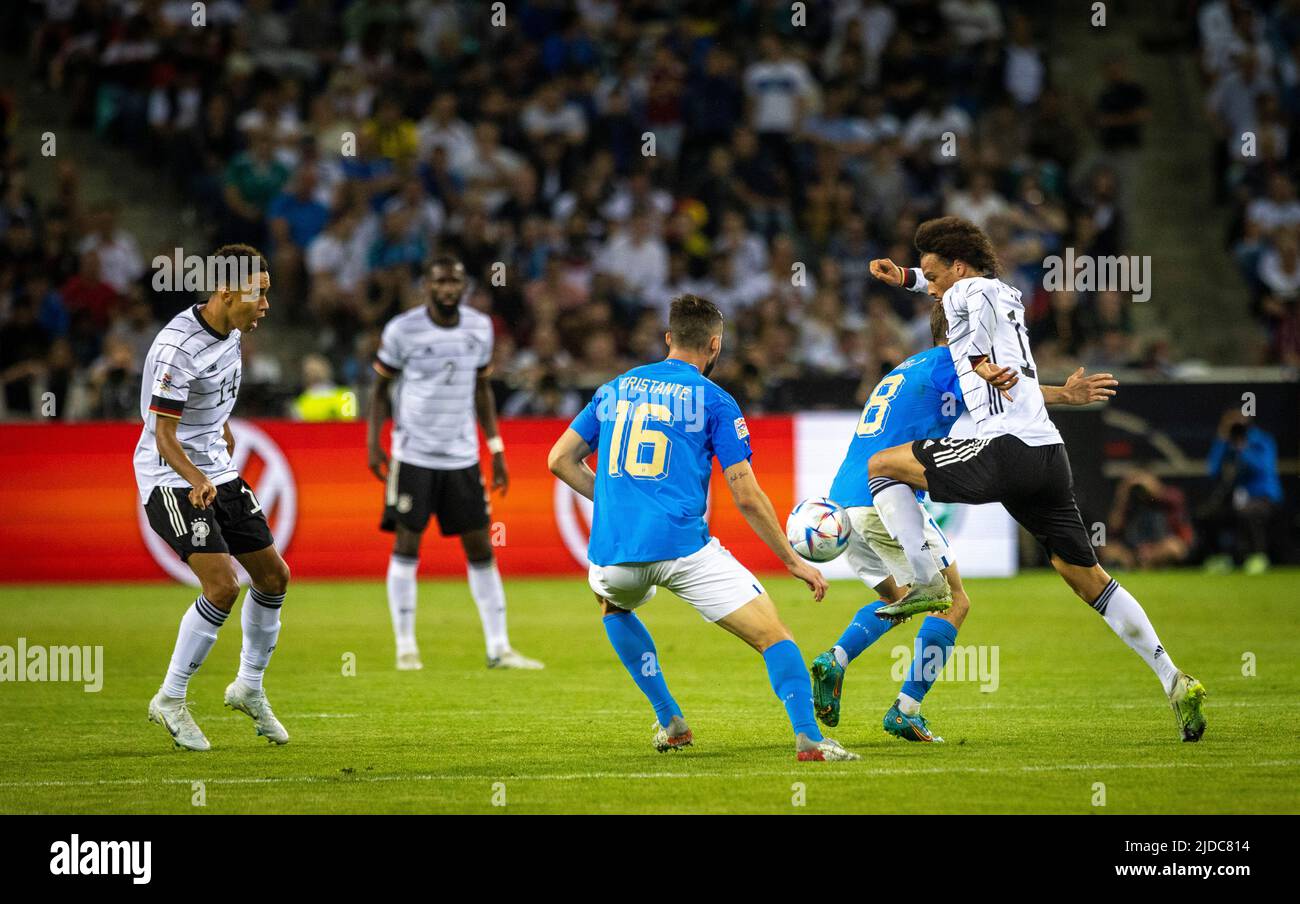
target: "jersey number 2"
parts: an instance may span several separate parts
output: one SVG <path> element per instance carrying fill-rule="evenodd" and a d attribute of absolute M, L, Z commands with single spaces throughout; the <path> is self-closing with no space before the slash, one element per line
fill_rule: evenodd
<path fill-rule="evenodd" d="M 660 480 L 666 475 L 670 458 L 671 442 L 665 432 L 645 426 L 650 418 L 664 424 L 672 423 L 672 413 L 666 405 L 650 403 L 640 403 L 633 409 L 631 400 L 619 400 L 617 404 L 609 455 L 608 472 L 611 477 L 618 477 L 625 473 L 634 478 Z M 643 460 L 642 449 L 647 446 L 651 447 L 648 460 Z M 625 444 L 624 433 L 629 433 Z"/>
<path fill-rule="evenodd" d="M 856 430 L 857 436 L 870 437 L 875 436 L 883 431 L 887 420 L 890 404 L 905 381 L 905 375 L 895 374 L 885 378 L 876 386 L 865 407 Z"/>

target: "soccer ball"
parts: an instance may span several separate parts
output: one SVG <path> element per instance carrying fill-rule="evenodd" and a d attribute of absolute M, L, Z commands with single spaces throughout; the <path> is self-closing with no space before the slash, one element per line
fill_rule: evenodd
<path fill-rule="evenodd" d="M 827 562 L 836 558 L 845 550 L 852 533 L 852 529 L 847 512 L 843 507 L 828 498 L 814 497 L 802 501 L 791 511 L 786 524 L 787 538 L 794 550 L 804 559 L 815 562 Z"/>

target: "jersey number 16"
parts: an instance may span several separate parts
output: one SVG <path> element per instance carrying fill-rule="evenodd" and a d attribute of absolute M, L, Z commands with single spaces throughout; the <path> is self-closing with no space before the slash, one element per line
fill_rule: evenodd
<path fill-rule="evenodd" d="M 625 473 L 634 478 L 658 480 L 666 476 L 672 443 L 664 432 L 649 427 L 645 424 L 651 419 L 664 424 L 672 423 L 672 413 L 666 405 L 641 402 L 633 409 L 631 400 L 619 400 L 616 406 L 616 417 L 609 451 L 608 472 L 611 477 L 618 477 Z M 651 449 L 648 459 L 643 458 L 642 451 L 647 446 Z M 624 434 L 628 434 L 625 445 Z"/>

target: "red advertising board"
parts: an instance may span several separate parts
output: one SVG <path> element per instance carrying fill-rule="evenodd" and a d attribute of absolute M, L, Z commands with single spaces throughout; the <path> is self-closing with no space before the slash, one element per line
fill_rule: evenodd
<path fill-rule="evenodd" d="M 143 521 L 132 468 L 132 456 L 141 428 L 135 423 L 7 425 L 0 427 L 0 582 L 28 582 L 162 579 L 184 571 L 177 557 L 157 541 Z M 296 578 L 382 577 L 392 538 L 378 529 L 384 486 L 367 470 L 363 424 L 308 424 L 285 421 L 232 421 L 242 475 L 254 486 Z M 503 573 L 518 576 L 581 573 L 588 521 L 582 504 L 546 470 L 546 454 L 567 421 L 541 419 L 505 421 L 501 426 L 512 481 L 508 496 L 493 496 L 494 535 Z M 789 417 L 751 419 L 755 471 L 780 513 L 794 504 L 793 426 Z M 756 571 L 780 567 L 735 511 L 716 466 L 710 528 L 739 558 Z M 464 563 L 456 540 L 441 538 L 431 523 L 422 555 L 422 575 L 463 575 Z"/>

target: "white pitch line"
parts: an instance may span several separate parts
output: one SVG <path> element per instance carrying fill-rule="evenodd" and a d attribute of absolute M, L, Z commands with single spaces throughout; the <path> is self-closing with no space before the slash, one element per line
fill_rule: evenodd
<path fill-rule="evenodd" d="M 213 785 L 301 784 L 367 782 L 413 782 L 584 781 L 597 779 L 642 780 L 708 778 L 743 779 L 758 776 L 796 776 L 802 778 L 817 777 L 816 767 L 798 769 L 719 772 L 599 772 L 523 775 L 496 774 L 466 775 L 415 774 L 409 775 L 338 775 L 215 778 L 209 779 L 180 778 L 174 779 L 123 779 L 80 781 L 30 781 L 0 782 L 0 787 L 19 788 L 124 786 L 180 784 L 187 785 L 197 780 Z M 935 774 L 1002 774 L 1194 768 L 1241 769 L 1300 767 L 1300 760 L 1276 760 L 1246 764 L 1215 762 L 1183 762 L 1161 763 L 1029 765 L 1012 767 L 969 767 L 865 768 L 846 766 L 842 770 L 829 773 L 829 777 L 878 776 L 909 776 Z"/>

